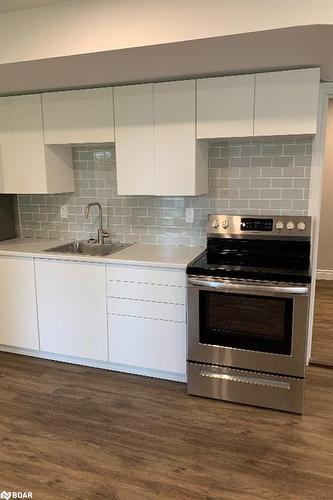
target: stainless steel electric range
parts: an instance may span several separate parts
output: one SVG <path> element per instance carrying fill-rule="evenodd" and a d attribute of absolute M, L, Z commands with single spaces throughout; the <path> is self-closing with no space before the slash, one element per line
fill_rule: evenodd
<path fill-rule="evenodd" d="M 188 266 L 188 394 L 196 395 L 299 413 L 303 413 L 304 380 L 305 374 L 309 301 L 311 277 L 310 268 L 311 217 L 209 215 L 207 226 L 207 250 Z"/>

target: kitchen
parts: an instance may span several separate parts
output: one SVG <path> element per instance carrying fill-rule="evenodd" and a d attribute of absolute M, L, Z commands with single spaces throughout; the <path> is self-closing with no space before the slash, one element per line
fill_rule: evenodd
<path fill-rule="evenodd" d="M 46 498 L 55 493 L 66 498 L 65 483 L 80 498 L 83 485 L 82 467 L 89 471 L 88 498 L 96 498 L 104 484 L 97 484 L 88 452 L 94 460 L 106 459 L 105 470 L 123 477 L 112 489 L 112 481 L 105 483 L 104 497 L 134 498 L 136 491 L 145 496 L 161 491 L 164 498 L 204 497 L 198 485 L 193 489 L 187 466 L 172 465 L 177 456 L 165 451 L 155 470 L 152 461 L 159 449 L 143 448 L 142 437 L 162 433 L 155 419 L 161 419 L 167 437 L 175 431 L 175 449 L 180 457 L 201 419 L 224 420 L 230 434 L 233 422 L 244 435 L 244 447 L 261 432 L 260 423 L 290 423 L 306 430 L 314 410 L 307 407 L 321 379 L 330 384 L 330 372 L 305 370 L 310 354 L 314 294 L 310 290 L 315 278 L 310 265 L 310 251 L 315 254 L 314 205 L 314 163 L 322 135 L 316 131 L 324 117 L 318 104 L 321 68 L 309 67 L 183 78 L 137 83 L 134 78 L 122 85 L 40 87 L 33 92 L 3 92 L 0 101 L 1 191 L 6 202 L 13 196 L 12 230 L 18 231 L 19 238 L 0 241 L 1 311 L 2 325 L 0 337 L 3 380 L 11 388 L 16 375 L 20 380 L 13 406 L 27 413 L 25 418 L 36 432 L 47 432 L 33 411 L 42 412 L 53 430 L 38 444 L 29 433 L 26 444 L 33 454 L 47 454 L 48 440 L 73 440 L 73 450 L 68 449 L 67 465 L 72 471 L 73 452 L 86 426 L 93 426 L 88 440 L 91 445 L 102 431 L 108 440 L 123 435 L 131 453 L 112 447 L 117 459 L 114 465 L 101 437 L 97 440 L 101 456 L 89 447 L 78 468 L 78 480 L 62 471 L 52 476 L 59 486 L 42 486 L 44 472 L 22 473 L 14 470 L 20 459 L 3 461 L 9 480 L 2 485 L 7 491 L 32 490 Z M 215 440 L 231 452 L 235 442 L 219 435 L 203 422 L 198 450 Z M 229 344 L 217 344 L 211 361 L 203 353 L 213 337 L 230 333 Z M 171 491 L 148 475 L 166 464 L 175 469 L 165 476 Z M 138 464 L 139 474 L 133 486 L 118 461 Z M 214 488 L 216 497 L 233 498 L 233 491 L 207 479 L 204 488 Z M 198 328 L 206 323 L 208 340 L 198 342 L 201 355 L 193 343 Z M 218 295 L 228 303 L 227 328 L 222 325 Z M 258 428 L 246 437 L 246 416 L 255 418 Z M 211 299 L 194 298 L 192 291 L 204 276 L 204 289 L 194 293 Z M 3 396 L 11 411 L 11 390 L 4 388 Z M 181 458 L 195 464 L 195 451 Z M 140 469 L 150 486 L 140 486 Z M 323 412 L 329 414 L 329 402 L 322 398 Z M 190 429 L 186 411 L 191 411 L 194 427 Z M 184 482 L 177 475 L 184 467 L 186 471 Z M 56 427 L 63 417 L 66 424 L 62 430 Z M 304 374 L 307 392 L 303 409 Z M 241 473 L 241 461 L 231 474 Z M 251 332 L 257 343 L 249 345 Z M 192 371 L 199 362 L 199 376 Z M 36 407 L 29 406 L 29 393 Z M 289 431 L 281 439 L 291 439 Z M 273 409 L 299 414 L 280 413 Z"/>

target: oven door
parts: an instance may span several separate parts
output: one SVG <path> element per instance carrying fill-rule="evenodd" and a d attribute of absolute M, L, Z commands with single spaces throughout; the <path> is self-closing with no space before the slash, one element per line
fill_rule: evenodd
<path fill-rule="evenodd" d="M 188 360 L 204 363 L 303 377 L 305 373 L 305 361 L 308 319 L 308 307 L 309 287 L 305 285 L 274 284 L 263 282 L 228 280 L 203 277 L 188 277 Z"/>

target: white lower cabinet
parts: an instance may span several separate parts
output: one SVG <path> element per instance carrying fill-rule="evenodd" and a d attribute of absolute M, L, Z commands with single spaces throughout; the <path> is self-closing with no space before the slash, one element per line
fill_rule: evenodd
<path fill-rule="evenodd" d="M 81 262 L 70 260 L 0 256 L 0 314 L 1 318 L 0 343 L 4 349 L 26 353 L 30 350 L 43 357 L 83 364 L 102 366 L 113 370 L 184 381 L 186 377 L 186 289 L 185 270 L 125 265 L 107 265 L 96 262 Z"/>
<path fill-rule="evenodd" d="M 111 365 L 115 370 L 119 364 L 121 371 L 133 371 L 137 373 L 154 375 L 151 370 L 155 371 L 155 376 L 180 380 L 185 380 L 186 368 L 186 300 L 185 271 L 181 270 L 147 267 L 114 265 L 107 267 L 108 323 L 109 339 L 109 358 Z"/>
<path fill-rule="evenodd" d="M 185 374 L 186 370 L 186 325 L 187 324 L 143 318 L 112 315 L 109 318 L 109 358 L 111 363 L 127 365 L 177 374 Z"/>
<path fill-rule="evenodd" d="M 186 320 L 186 311 L 185 306 L 176 304 L 142 300 L 138 299 L 125 299 L 116 297 L 118 298 L 108 298 L 108 312 L 114 314 L 154 319 L 159 319 L 164 321 L 185 322 Z"/>
<path fill-rule="evenodd" d="M 48 260 L 36 260 L 36 275 L 40 336 L 40 347 L 42 351 L 87 359 L 102 361 L 108 361 L 107 334 L 106 299 L 105 286 L 105 265 L 96 263 Z"/>
<path fill-rule="evenodd" d="M 34 263 L 32 258 L 0 256 L 0 316 L 1 320 L 0 335 L 0 344 L 8 346 L 39 350 L 37 312 L 35 286 Z"/>

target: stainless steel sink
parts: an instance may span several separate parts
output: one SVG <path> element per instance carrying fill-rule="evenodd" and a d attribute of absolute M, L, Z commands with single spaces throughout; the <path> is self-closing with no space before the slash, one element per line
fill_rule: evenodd
<path fill-rule="evenodd" d="M 130 246 L 130 244 L 112 243 L 106 243 L 102 244 L 96 243 L 92 243 L 85 241 L 74 241 L 74 242 L 50 248 L 44 251 L 49 253 L 70 254 L 76 254 L 96 256 L 106 256 L 111 254 L 115 252 Z"/>

